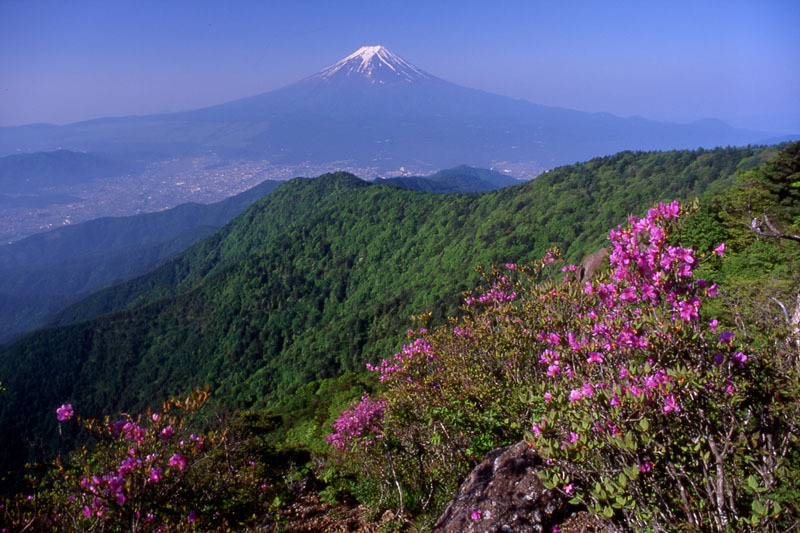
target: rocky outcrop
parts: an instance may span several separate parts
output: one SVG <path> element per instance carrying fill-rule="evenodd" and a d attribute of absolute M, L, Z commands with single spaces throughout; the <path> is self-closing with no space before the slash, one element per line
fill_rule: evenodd
<path fill-rule="evenodd" d="M 603 261 L 611 254 L 607 248 L 602 248 L 585 257 L 577 270 L 576 275 L 577 280 L 581 283 L 590 279 L 598 268 L 602 267 Z"/>
<path fill-rule="evenodd" d="M 601 518 L 569 505 L 566 497 L 562 493 L 545 489 L 537 474 L 544 466 L 544 462 L 526 442 L 519 443 L 492 451 L 470 474 L 462 484 L 455 499 L 449 504 L 434 526 L 433 533 L 618 533 L 616 528 Z"/>
<path fill-rule="evenodd" d="M 537 475 L 537 471 L 544 467 L 541 458 L 524 442 L 492 451 L 470 474 L 461 486 L 455 499 L 450 503 L 432 530 L 438 533 L 482 533 L 486 532 L 531 533 L 551 532 L 552 526 L 562 522 L 568 512 L 566 498 L 559 493 L 545 489 Z"/>

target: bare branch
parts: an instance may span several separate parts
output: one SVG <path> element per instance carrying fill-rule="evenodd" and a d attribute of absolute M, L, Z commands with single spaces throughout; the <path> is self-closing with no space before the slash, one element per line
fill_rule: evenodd
<path fill-rule="evenodd" d="M 777 298 L 773 297 L 769 298 L 779 305 L 782 310 L 785 317 L 787 323 L 790 323 L 791 319 L 790 318 L 787 310 L 783 303 L 778 300 Z"/>
<path fill-rule="evenodd" d="M 766 214 L 764 214 L 763 221 L 758 217 L 753 218 L 750 224 L 750 228 L 759 235 L 790 240 L 800 243 L 800 236 L 784 233 L 777 229 L 771 222 Z M 765 224 L 767 229 L 764 229 Z"/>

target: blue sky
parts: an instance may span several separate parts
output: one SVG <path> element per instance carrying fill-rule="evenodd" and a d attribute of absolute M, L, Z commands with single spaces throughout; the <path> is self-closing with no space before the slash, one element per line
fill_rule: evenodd
<path fill-rule="evenodd" d="M 800 4 L 797 0 L 656 2 L 424 1 L 321 2 L 303 1 L 80 1 L 0 0 L 0 126 L 38 122 L 65 123 L 96 117 L 176 111 L 220 103 L 278 88 L 318 71 L 365 44 L 382 44 L 429 73 L 459 84 L 548 105 L 682 122 L 702 118 L 719 118 L 736 125 L 774 131 L 800 132 Z"/>

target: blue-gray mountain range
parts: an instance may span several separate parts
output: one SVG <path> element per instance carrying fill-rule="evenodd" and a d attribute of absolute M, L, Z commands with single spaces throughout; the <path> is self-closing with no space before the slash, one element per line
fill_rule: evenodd
<path fill-rule="evenodd" d="M 486 167 L 503 162 L 527 162 L 544 169 L 622 150 L 657 150 L 753 144 L 776 139 L 773 133 L 736 129 L 718 120 L 704 120 L 688 124 L 673 124 L 637 118 L 623 118 L 606 113 L 589 113 L 540 105 L 456 85 L 431 75 L 380 46 L 365 46 L 323 71 L 281 89 L 203 109 L 177 113 L 99 119 L 61 126 L 42 124 L 0 128 L 0 155 L 24 151 L 70 149 L 111 154 L 144 153 L 167 157 L 213 152 L 223 157 L 258 158 L 280 163 L 349 161 L 357 165 L 377 167 L 381 172 L 401 167 L 436 170 L 461 164 Z"/>

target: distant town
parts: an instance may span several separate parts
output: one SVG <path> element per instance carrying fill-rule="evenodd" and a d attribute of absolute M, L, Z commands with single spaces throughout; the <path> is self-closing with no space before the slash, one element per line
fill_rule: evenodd
<path fill-rule="evenodd" d="M 327 172 L 346 171 L 366 180 L 390 176 L 427 175 L 438 169 L 424 169 L 400 166 L 396 170 L 380 171 L 378 166 L 356 166 L 348 161 L 334 161 L 323 163 L 276 164 L 266 160 L 256 161 L 248 160 L 224 161 L 213 155 L 200 157 L 173 159 L 152 163 L 140 174 L 114 177 L 68 187 L 54 188 L 47 192 L 58 193 L 78 200 L 35 207 L 9 207 L 0 209 L 0 243 L 10 243 L 40 232 L 105 216 L 125 216 L 164 210 L 187 202 L 214 203 L 244 191 L 266 180 L 286 180 L 298 177 L 316 177 Z M 531 179 L 545 170 L 531 162 L 494 162 L 490 168 L 522 180 Z"/>

